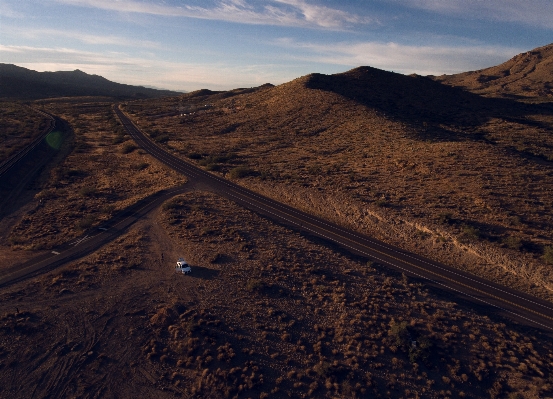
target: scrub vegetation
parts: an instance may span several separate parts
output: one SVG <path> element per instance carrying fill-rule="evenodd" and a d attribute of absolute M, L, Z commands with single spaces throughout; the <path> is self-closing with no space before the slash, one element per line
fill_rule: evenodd
<path fill-rule="evenodd" d="M 192 181 L 188 192 L 170 199 L 95 253 L 54 270 L 0 289 L 0 398 L 38 398 L 290 398 L 540 398 L 553 396 L 553 342 L 547 333 L 500 318 L 491 308 L 479 307 L 385 268 L 373 259 L 356 257 L 319 239 L 289 229 L 245 209 Z M 123 109 L 154 141 L 180 157 L 259 192 L 415 252 L 551 300 L 553 287 L 551 130 L 553 121 L 548 96 L 517 98 L 488 90 L 485 97 L 418 76 L 404 76 L 364 67 L 333 76 L 313 74 L 282 85 L 218 92 L 204 90 L 175 97 L 127 102 Z M 113 114 L 110 100 L 89 98 L 43 100 L 39 105 L 66 121 L 71 130 L 60 145 L 60 156 L 23 189 L 10 213 L 0 221 L 0 269 L 46 253 L 60 243 L 84 237 L 113 216 L 148 195 L 186 183 L 185 179 L 156 161 L 133 143 Z M 191 275 L 175 274 L 175 260 L 183 256 L 192 267 Z M 21 111 L 14 105 L 2 118 L 3 127 Z M 30 136 L 40 129 L 40 120 L 28 126 Z"/>
<path fill-rule="evenodd" d="M 553 273 L 545 250 L 553 240 L 553 212 L 550 188 L 553 184 L 553 119 L 549 97 L 535 97 L 533 101 L 481 96 L 439 83 L 428 77 L 400 75 L 367 67 L 361 67 L 345 73 L 330 76 L 313 74 L 276 87 L 270 85 L 226 92 L 199 91 L 168 99 L 136 101 L 127 105 L 126 110 L 153 137 L 161 134 L 168 139 L 163 145 L 211 171 L 234 179 L 256 191 L 428 257 L 545 298 L 553 298 Z M 535 69 L 543 72 L 553 53 L 550 46 L 539 50 L 542 57 L 533 56 L 539 63 Z M 515 57 L 513 63 L 524 63 L 525 58 Z M 453 85 L 456 80 L 439 77 Z"/>

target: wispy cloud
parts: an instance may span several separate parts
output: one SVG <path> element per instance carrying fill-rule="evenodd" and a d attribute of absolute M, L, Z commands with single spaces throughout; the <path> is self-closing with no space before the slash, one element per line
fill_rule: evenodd
<path fill-rule="evenodd" d="M 505 61 L 523 50 L 508 47 L 484 46 L 413 46 L 394 43 L 361 42 L 355 43 L 318 44 L 298 42 L 290 39 L 281 39 L 275 43 L 284 47 L 301 49 L 306 55 L 300 56 L 302 60 L 320 63 L 342 65 L 349 67 L 365 65 L 406 74 L 415 73 L 426 75 L 452 74 L 496 65 Z"/>
<path fill-rule="evenodd" d="M 22 13 L 18 11 L 14 10 L 14 8 L 6 2 L 2 1 L 0 3 L 0 17 L 19 19 L 25 18 L 25 14 Z"/>
<path fill-rule="evenodd" d="M 136 13 L 176 17 L 184 17 L 232 22 L 248 24 L 305 27 L 339 30 L 358 24 L 363 24 L 374 22 L 371 18 L 357 15 L 338 9 L 313 4 L 305 0 L 272 0 L 260 5 L 246 0 L 218 0 L 214 7 L 210 8 L 190 5 L 170 6 L 162 4 L 156 4 L 149 2 L 139 2 L 135 0 L 56 0 L 59 2 L 69 5 L 95 8 L 126 13 Z"/>
<path fill-rule="evenodd" d="M 327 28 L 340 28 L 344 26 L 344 24 L 364 24 L 374 22 L 372 18 L 349 13 L 344 11 L 331 8 L 324 6 L 314 5 L 302 0 L 275 0 L 276 2 L 289 5 L 300 11 L 305 21 Z"/>
<path fill-rule="evenodd" d="M 553 28 L 553 2 L 550 0 L 534 0 L 530 1 L 510 0 L 404 0 L 386 0 L 395 3 L 401 3 L 407 7 L 418 8 L 449 15 L 463 16 L 471 18 L 486 19 L 510 22 L 516 22 L 548 28 Z"/>
<path fill-rule="evenodd" d="M 139 40 L 121 36 L 113 35 L 103 35 L 91 34 L 79 31 L 71 30 L 47 29 L 40 29 L 9 27 L 9 34 L 29 39 L 62 38 L 66 41 L 69 39 L 78 41 L 86 44 L 97 45 L 108 45 L 146 48 L 153 49 L 162 48 L 161 44 L 153 41 L 145 40 Z"/>

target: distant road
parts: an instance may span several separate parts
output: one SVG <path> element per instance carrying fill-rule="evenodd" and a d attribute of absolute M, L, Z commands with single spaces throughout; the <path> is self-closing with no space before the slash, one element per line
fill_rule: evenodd
<path fill-rule="evenodd" d="M 480 307 L 484 307 L 486 311 L 513 319 L 522 324 L 529 325 L 549 333 L 553 333 L 553 304 L 549 302 L 495 283 L 408 252 L 365 235 L 345 228 L 263 196 L 200 168 L 171 154 L 158 146 L 145 136 L 142 132 L 119 107 L 115 105 L 114 110 L 128 132 L 137 144 L 157 159 L 178 172 L 192 179 L 200 181 L 222 195 L 245 207 L 276 221 L 289 225 L 334 243 L 354 253 L 366 256 L 407 275 L 423 279 L 429 284 L 451 293 Z"/>

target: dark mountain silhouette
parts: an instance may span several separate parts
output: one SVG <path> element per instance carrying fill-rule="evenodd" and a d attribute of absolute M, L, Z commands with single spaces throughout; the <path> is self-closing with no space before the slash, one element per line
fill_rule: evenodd
<path fill-rule="evenodd" d="M 509 97 L 544 97 L 553 98 L 553 43 L 517 55 L 506 62 L 499 65 L 484 69 L 452 75 L 444 75 L 434 78 L 438 81 L 453 86 L 459 86 L 479 94 Z"/>
<path fill-rule="evenodd" d="M 121 98 L 155 98 L 182 94 L 177 92 L 166 90 L 159 90 L 138 86 L 115 83 L 97 75 L 91 75 L 79 70 L 71 71 L 45 72 L 38 72 L 10 64 L 0 64 L 0 98 L 19 99 L 27 100 L 45 98 L 83 96 L 105 96 Z"/>

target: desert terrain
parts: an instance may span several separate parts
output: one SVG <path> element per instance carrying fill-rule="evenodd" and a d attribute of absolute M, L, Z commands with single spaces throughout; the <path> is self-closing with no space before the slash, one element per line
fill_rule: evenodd
<path fill-rule="evenodd" d="M 97 252 L 48 273 L 0 289 L 0 398 L 271 398 L 442 397 L 539 398 L 553 396 L 553 343 L 548 335 L 494 316 L 457 298 L 322 241 L 267 220 L 178 175 L 135 146 L 116 119 L 108 98 L 43 99 L 37 105 L 60 118 L 60 142 L 51 161 L 38 172 L 23 164 L 9 182 L 17 186 L 17 174 L 29 175 L 15 201 L 3 207 L 0 223 L 0 265 L 9 267 L 48 251 L 109 220 L 117 212 L 160 190 L 184 185 L 189 191 L 168 201 Z M 493 95 L 482 96 L 437 82 L 436 78 L 400 75 L 364 67 L 337 75 L 308 75 L 282 85 L 220 92 L 201 91 L 163 99 L 126 101 L 122 107 L 155 142 L 185 159 L 268 196 L 417 253 L 550 300 L 553 296 L 551 206 L 552 115 L 547 96 L 522 101 Z M 184 276 L 174 273 L 174 261 L 182 255 L 192 264 L 192 274 Z M 28 112 L 17 102 L 0 119 L 3 129 L 17 113 Z M 40 120 L 20 134 L 31 137 L 40 127 Z"/>
<path fill-rule="evenodd" d="M 400 75 L 362 66 L 346 73 L 330 76 L 313 74 L 276 87 L 265 85 L 255 89 L 218 93 L 202 91 L 156 101 L 147 100 L 130 103 L 125 107 L 152 139 L 221 176 L 239 175 L 241 184 L 266 195 L 417 253 L 550 300 L 553 291 L 552 203 L 551 199 L 553 146 L 552 137 L 553 109 L 548 99 L 521 102 L 498 97 L 488 98 L 439 83 L 428 77 Z M 542 63 L 550 62 L 549 53 L 544 52 Z"/>

